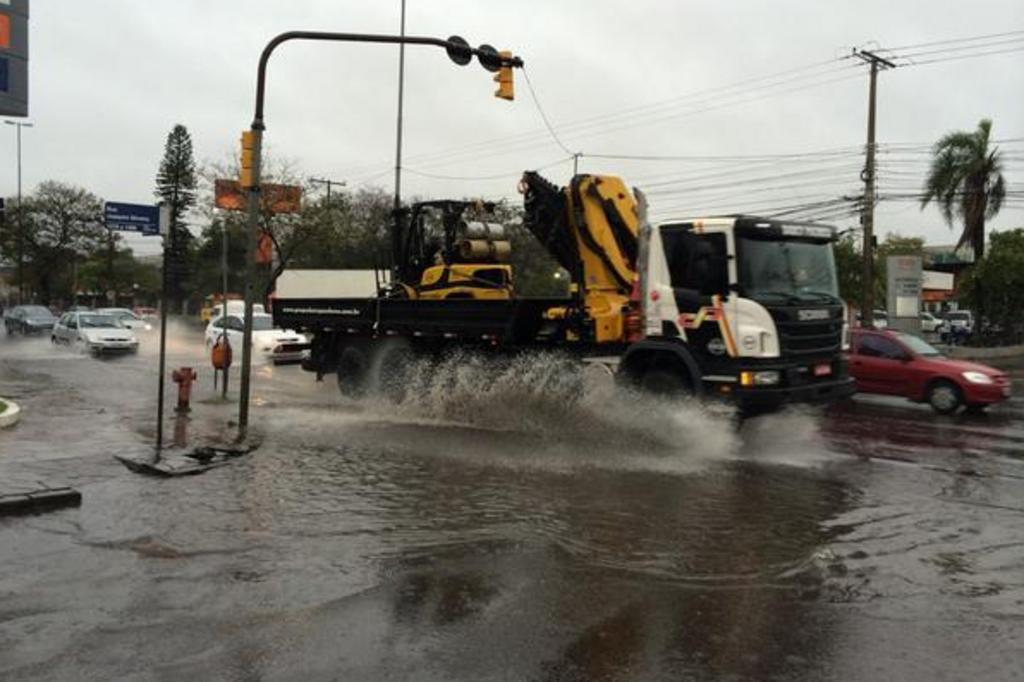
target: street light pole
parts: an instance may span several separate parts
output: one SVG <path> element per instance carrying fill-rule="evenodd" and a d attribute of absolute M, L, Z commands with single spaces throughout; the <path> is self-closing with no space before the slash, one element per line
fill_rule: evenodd
<path fill-rule="evenodd" d="M 32 128 L 35 124 L 17 121 L 5 120 L 5 124 L 17 126 L 17 193 L 18 215 L 17 262 L 18 304 L 24 303 L 24 284 L 23 273 L 24 251 L 24 220 L 22 208 L 22 158 L 21 131 L 23 127 Z"/>

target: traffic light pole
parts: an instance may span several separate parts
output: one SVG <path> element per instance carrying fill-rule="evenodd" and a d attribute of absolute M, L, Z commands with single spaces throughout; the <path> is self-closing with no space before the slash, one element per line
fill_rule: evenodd
<path fill-rule="evenodd" d="M 432 37 L 305 31 L 293 31 L 280 34 L 267 43 L 259 59 L 256 88 L 255 112 L 251 127 L 251 181 L 247 189 L 247 249 L 242 366 L 240 371 L 238 435 L 242 440 L 248 433 L 252 344 L 252 319 L 256 269 L 255 265 L 256 237 L 260 208 L 260 183 L 262 134 L 265 129 L 264 110 L 267 64 L 275 49 L 285 42 L 296 40 L 414 45 L 426 45 L 444 48 L 451 59 L 460 65 L 466 65 L 475 55 L 487 69 L 496 70 L 501 67 L 523 67 L 522 58 L 499 53 L 488 45 L 472 48 L 463 40 L 454 36 L 446 40 Z"/>

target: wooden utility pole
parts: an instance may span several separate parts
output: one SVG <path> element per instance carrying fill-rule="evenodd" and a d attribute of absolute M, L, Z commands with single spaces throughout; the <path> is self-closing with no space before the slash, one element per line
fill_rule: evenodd
<path fill-rule="evenodd" d="M 855 55 L 871 65 L 870 78 L 866 162 L 862 177 L 865 184 L 864 199 L 862 210 L 863 242 L 863 269 L 862 282 L 861 325 L 865 327 L 873 327 L 874 293 L 874 216 L 875 194 L 875 164 L 876 144 L 875 140 L 876 120 L 876 81 L 880 65 L 884 68 L 895 68 L 895 64 L 870 52 L 862 50 L 855 50 Z"/>

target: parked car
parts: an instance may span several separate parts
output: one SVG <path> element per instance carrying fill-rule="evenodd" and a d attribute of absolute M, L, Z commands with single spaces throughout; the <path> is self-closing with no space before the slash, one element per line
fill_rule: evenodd
<path fill-rule="evenodd" d="M 152 330 L 153 326 L 130 310 L 125 308 L 103 308 L 96 310 L 97 313 L 114 316 L 121 322 L 124 327 L 130 329 L 147 331 Z"/>
<path fill-rule="evenodd" d="M 951 331 L 955 332 L 959 330 L 965 331 L 968 335 L 974 331 L 974 320 L 971 311 L 967 310 L 957 310 L 944 313 L 943 318 L 947 321 Z"/>
<path fill-rule="evenodd" d="M 159 312 L 156 308 L 137 306 L 131 310 L 135 315 L 141 319 L 152 322 L 159 318 Z"/>
<path fill-rule="evenodd" d="M 944 321 L 941 319 L 936 317 L 929 312 L 923 310 L 920 314 L 921 331 L 925 333 L 934 334 L 939 333 L 944 326 Z"/>
<path fill-rule="evenodd" d="M 873 310 L 873 327 L 876 329 L 887 329 L 887 312 L 883 310 Z M 860 313 L 857 313 L 856 318 L 858 325 L 862 324 L 862 318 Z"/>
<path fill-rule="evenodd" d="M 887 330 L 853 329 L 849 361 L 849 371 L 856 381 L 858 392 L 903 396 L 915 402 L 927 402 L 937 413 L 948 414 L 963 406 L 973 409 L 980 409 L 1007 399 L 1011 393 L 1011 382 L 1004 372 L 982 364 L 946 358 L 936 349 L 916 336 Z"/>
<path fill-rule="evenodd" d="M 61 316 L 53 328 L 51 339 L 54 343 L 63 343 L 76 346 L 96 356 L 108 353 L 137 353 L 139 342 L 132 330 L 125 328 L 117 317 L 93 312 L 69 312 Z"/>
<path fill-rule="evenodd" d="M 20 305 L 11 309 L 4 317 L 4 325 L 7 334 L 21 333 L 26 335 L 50 331 L 56 322 L 56 317 L 46 307 L 38 305 Z"/>
<path fill-rule="evenodd" d="M 304 345 L 307 341 L 304 336 L 292 330 L 274 328 L 271 315 L 261 312 L 253 312 L 253 355 L 261 355 L 276 364 L 283 362 L 299 362 L 306 351 L 302 348 L 295 348 L 296 345 Z M 240 358 L 242 348 L 244 328 L 244 314 L 233 312 L 229 301 L 227 317 L 217 316 L 208 324 L 205 334 L 206 347 L 212 347 L 221 335 L 226 333 L 236 358 Z"/>

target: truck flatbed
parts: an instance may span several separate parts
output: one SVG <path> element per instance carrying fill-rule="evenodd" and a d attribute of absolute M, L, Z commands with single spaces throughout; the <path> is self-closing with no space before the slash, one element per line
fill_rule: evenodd
<path fill-rule="evenodd" d="M 556 326 L 544 319 L 544 311 L 567 304 L 569 300 L 558 298 L 526 298 L 506 300 L 478 300 L 470 299 L 418 300 L 383 298 L 289 298 L 275 300 L 273 312 L 276 325 L 286 328 L 321 333 L 326 330 L 344 334 L 373 335 L 399 335 L 411 337 L 471 340 L 517 346 L 543 345 L 549 339 Z"/>

